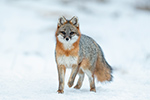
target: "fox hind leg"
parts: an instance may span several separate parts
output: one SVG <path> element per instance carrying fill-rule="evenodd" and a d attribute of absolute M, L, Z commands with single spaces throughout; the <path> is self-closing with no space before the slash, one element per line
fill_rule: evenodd
<path fill-rule="evenodd" d="M 78 81 L 75 87 L 73 88 L 78 89 L 80 89 L 82 85 L 84 78 L 85 74 L 84 76 L 84 73 L 81 68 L 80 68 L 78 73 L 79 77 Z"/>
<path fill-rule="evenodd" d="M 80 65 L 80 69 L 82 69 L 83 73 L 84 73 L 88 76 L 90 85 L 90 91 L 92 91 L 96 92 L 95 87 L 94 74 L 94 66 L 91 66 L 89 60 L 87 59 L 83 59 Z"/>
<path fill-rule="evenodd" d="M 90 91 L 96 92 L 95 86 L 94 75 L 89 69 L 85 69 L 84 71 L 88 77 L 89 79 L 90 87 Z"/>

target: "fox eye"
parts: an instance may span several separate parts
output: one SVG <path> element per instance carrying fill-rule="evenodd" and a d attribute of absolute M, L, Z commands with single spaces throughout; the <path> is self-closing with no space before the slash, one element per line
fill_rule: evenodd
<path fill-rule="evenodd" d="M 60 32 L 64 35 L 67 34 L 63 31 Z"/>
<path fill-rule="evenodd" d="M 70 35 L 72 35 L 76 32 L 71 32 Z"/>

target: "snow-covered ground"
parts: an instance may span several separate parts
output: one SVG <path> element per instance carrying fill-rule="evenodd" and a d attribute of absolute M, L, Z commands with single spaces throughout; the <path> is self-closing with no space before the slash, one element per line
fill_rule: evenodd
<path fill-rule="evenodd" d="M 2 0 L 0 3 L 0 100 L 55 100 L 59 99 L 64 100 L 130 100 L 150 100 L 150 28 L 150 13 L 144 11 L 136 10 L 133 6 L 135 2 L 134 0 L 108 0 L 111 2 L 102 3 L 97 0 L 90 1 L 82 0 L 84 1 L 76 0 L 72 1 L 66 0 L 35 0 L 31 1 L 27 0 Z M 96 94 L 89 91 L 89 85 L 87 77 L 85 79 L 82 87 L 80 90 L 76 90 L 65 85 L 65 93 L 61 95 L 56 92 L 58 87 L 57 70 L 55 62 L 54 54 L 55 46 L 55 36 L 54 36 L 58 20 L 58 19 L 62 14 L 68 18 L 70 18 L 75 15 L 79 17 L 80 28 L 81 32 L 95 39 L 101 46 L 104 52 L 105 56 L 107 60 L 112 66 L 114 70 L 113 74 L 114 78 L 112 82 L 107 84 L 103 83 L 96 83 L 97 90 Z M 66 77 L 66 84 L 70 74 L 70 70 L 67 70 Z"/>

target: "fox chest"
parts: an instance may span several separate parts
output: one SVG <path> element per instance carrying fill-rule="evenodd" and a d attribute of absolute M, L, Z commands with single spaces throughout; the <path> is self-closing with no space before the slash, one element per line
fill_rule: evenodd
<path fill-rule="evenodd" d="M 65 65 L 63 66 L 70 68 L 68 67 L 72 67 L 72 65 L 77 64 L 78 60 L 78 57 L 76 56 L 66 56 L 65 55 L 57 57 L 57 63 L 60 65 Z"/>

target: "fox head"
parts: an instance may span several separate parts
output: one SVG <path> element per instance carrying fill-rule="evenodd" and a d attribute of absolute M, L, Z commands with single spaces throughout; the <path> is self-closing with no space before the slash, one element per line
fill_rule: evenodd
<path fill-rule="evenodd" d="M 61 43 L 66 44 L 72 44 L 76 42 L 78 39 L 79 41 L 79 39 L 81 35 L 79 29 L 78 18 L 75 16 L 73 17 L 69 20 L 68 20 L 63 16 L 59 18 L 58 23 L 56 34 L 56 39 L 58 39 Z"/>

